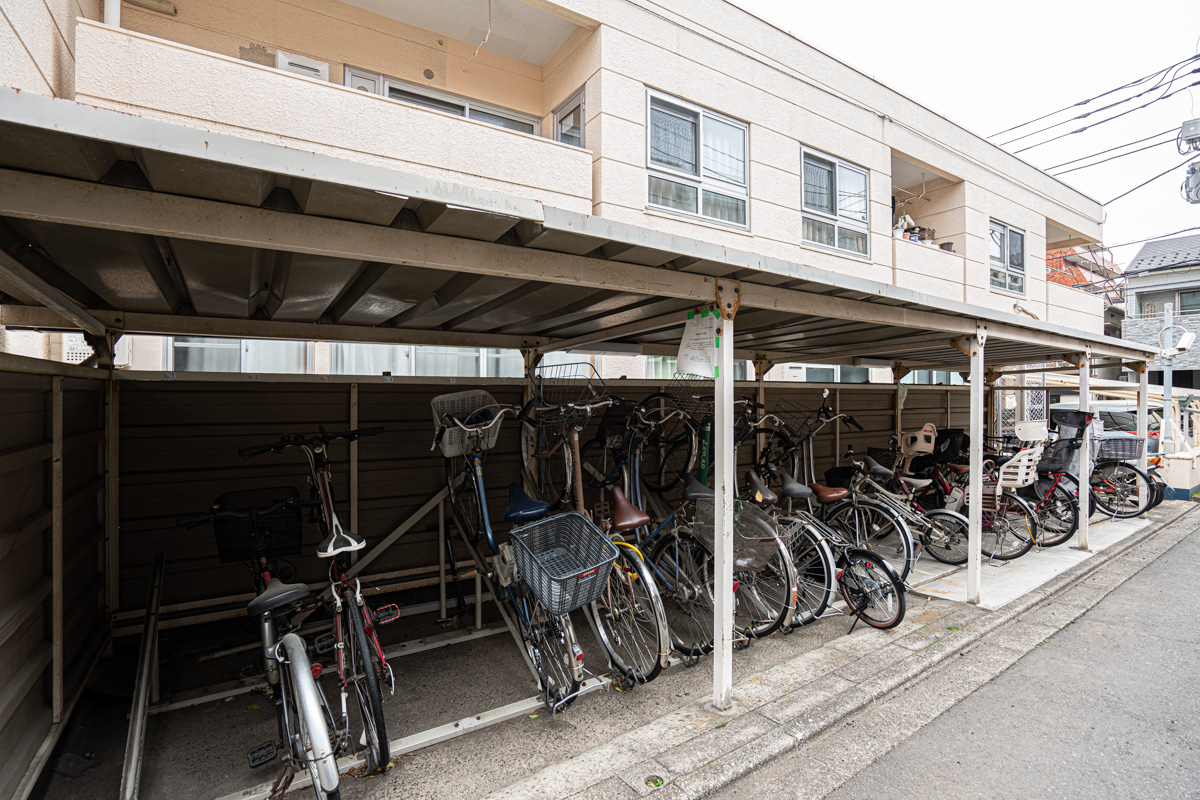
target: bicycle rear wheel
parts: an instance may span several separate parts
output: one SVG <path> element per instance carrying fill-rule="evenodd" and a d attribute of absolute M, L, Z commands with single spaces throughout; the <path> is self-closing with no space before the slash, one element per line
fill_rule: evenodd
<path fill-rule="evenodd" d="M 1116 518 L 1129 518 L 1139 516 L 1149 508 L 1152 496 L 1149 477 L 1139 469 L 1129 464 L 1118 461 L 1101 461 L 1094 466 L 1090 483 L 1097 503 L 1106 515 Z"/>
<path fill-rule="evenodd" d="M 714 624 L 714 577 L 712 555 L 689 533 L 683 532 L 663 536 L 652 551 L 651 562 L 667 621 L 672 649 L 685 656 L 695 658 L 712 651 Z"/>
<path fill-rule="evenodd" d="M 953 565 L 960 565 L 967 562 L 969 550 L 969 520 L 959 513 L 943 509 L 935 509 L 924 513 L 929 522 L 929 527 L 924 533 L 924 541 L 925 551 L 942 563 Z"/>
<path fill-rule="evenodd" d="M 614 668 L 633 683 L 646 683 L 658 676 L 662 668 L 662 655 L 669 652 L 670 644 L 661 599 L 649 570 L 638 554 L 625 547 L 619 547 L 620 555 L 612 567 L 604 595 L 588 607 Z"/>
<path fill-rule="evenodd" d="M 657 424 L 642 448 L 640 471 L 645 485 L 651 490 L 657 492 L 668 491 L 678 485 L 694 465 L 697 437 L 696 431 L 683 414 L 677 402 L 671 395 L 664 393 L 655 393 L 643 400 L 641 404 L 645 420 Z"/>
<path fill-rule="evenodd" d="M 382 670 L 382 665 L 372 637 L 368 635 L 365 628 L 362 609 L 357 605 L 354 593 L 351 589 L 346 589 L 342 596 L 345 612 L 342 617 L 343 639 L 347 646 L 342 652 L 349 655 L 344 665 L 346 683 L 351 685 L 363 728 L 363 735 L 358 744 L 365 746 L 365 756 L 367 773 L 386 772 L 390 755 L 379 682 Z"/>
<path fill-rule="evenodd" d="M 1032 487 L 1038 498 L 1035 508 L 1037 513 L 1038 529 L 1037 543 L 1044 547 L 1058 546 L 1066 542 L 1075 534 L 1079 523 L 1078 506 L 1073 492 L 1069 491 L 1060 481 L 1056 485 L 1052 477 L 1039 477 Z"/>
<path fill-rule="evenodd" d="M 462 532 L 473 544 L 478 542 L 484 529 L 477 488 L 474 473 L 463 458 L 448 458 L 446 462 L 447 484 L 452 516 Z"/>
<path fill-rule="evenodd" d="M 608 492 L 611 486 L 625 487 L 624 476 L 626 469 L 619 454 L 606 447 L 604 442 L 597 438 L 593 438 L 580 448 L 580 458 L 582 481 L 582 492 L 585 509 L 593 513 L 593 518 L 600 519 L 594 512 L 597 503 L 607 500 Z"/>
<path fill-rule="evenodd" d="M 893 510 L 882 504 L 863 499 L 855 501 L 843 501 L 828 508 L 826 522 L 847 535 L 856 545 L 878 553 L 893 566 L 902 581 L 906 579 L 915 561 L 915 548 L 911 532 L 902 518 Z"/>
<path fill-rule="evenodd" d="M 796 627 L 810 623 L 820 618 L 832 600 L 835 583 L 835 569 L 833 555 L 825 541 L 805 524 L 794 534 L 789 547 L 797 578 L 796 602 L 791 625 Z"/>
<path fill-rule="evenodd" d="M 528 653 L 540 679 L 544 703 L 553 712 L 570 704 L 581 684 L 576 671 L 576 640 L 569 616 L 552 616 L 539 600 L 533 599 L 528 628 L 525 632 L 524 639 Z"/>
<path fill-rule="evenodd" d="M 851 548 L 839 565 L 838 581 L 840 592 L 850 612 L 867 624 L 878 629 L 891 629 L 902 621 L 906 612 L 905 590 L 897 574 L 886 561 L 873 551 Z"/>
<path fill-rule="evenodd" d="M 1032 548 L 1037 536 L 1037 523 L 1036 514 L 1028 503 L 1008 492 L 1004 492 L 998 497 L 996 510 L 987 510 L 983 512 L 983 526 L 981 542 L 981 550 L 984 557 L 1000 560 L 1011 560 L 1025 554 Z"/>
<path fill-rule="evenodd" d="M 734 629 L 750 638 L 763 638 L 778 630 L 786 621 L 793 608 L 793 589 L 796 585 L 796 572 L 788 548 L 779 540 L 775 539 L 776 547 L 767 563 L 757 571 L 738 571 L 734 573 Z M 759 535 L 766 537 L 773 536 L 773 532 L 765 523 L 761 523 L 763 529 Z M 761 521 L 744 518 L 740 524 L 758 526 Z"/>
<path fill-rule="evenodd" d="M 521 428 L 521 449 L 522 465 L 528 490 L 532 496 L 550 504 L 552 512 L 571 502 L 571 486 L 572 466 L 570 446 L 547 428 L 538 425 L 536 421 L 525 421 Z"/>

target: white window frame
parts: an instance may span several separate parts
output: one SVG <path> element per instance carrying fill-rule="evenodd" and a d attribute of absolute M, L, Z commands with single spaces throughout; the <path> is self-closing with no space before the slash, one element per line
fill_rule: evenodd
<path fill-rule="evenodd" d="M 801 177 L 800 197 L 802 214 L 800 240 L 804 246 L 820 248 L 866 260 L 871 259 L 871 235 L 870 226 L 871 206 L 871 171 L 866 168 L 825 152 L 802 146 Z M 823 210 L 810 208 L 805 201 L 805 191 L 804 186 L 807 160 L 811 157 L 833 164 L 834 170 L 834 184 L 833 189 L 835 213 L 831 214 Z M 864 220 L 841 213 L 837 187 L 841 176 L 844 171 L 854 172 L 864 177 L 867 192 L 866 199 L 866 219 Z M 804 238 L 803 216 L 834 226 L 833 245 L 828 245 Z M 861 253 L 838 246 L 842 228 L 864 234 L 866 243 L 866 253 Z"/>
<path fill-rule="evenodd" d="M 991 217 L 989 221 L 988 243 L 989 255 L 989 286 L 992 291 L 996 291 L 1016 296 L 1025 297 L 1028 284 L 1028 277 L 1025 267 L 1028 260 L 1028 253 L 1029 239 L 1026 231 L 1015 227 Z M 1016 232 L 1022 237 L 1024 262 L 1019 270 L 1011 267 L 1010 260 L 1010 254 L 1011 232 Z M 998 264 L 991 255 L 991 233 L 994 228 L 1001 228 L 1004 232 L 1004 244 L 1002 256 L 1002 263 Z M 992 282 L 991 270 L 1000 270 L 1006 275 L 1005 286 L 998 286 Z M 1008 277 L 1018 275 L 1022 280 L 1022 290 L 1018 291 L 1008 288 Z"/>
<path fill-rule="evenodd" d="M 376 94 L 388 100 L 432 111 L 466 119 L 472 119 L 471 114 L 472 109 L 532 126 L 532 133 L 494 126 L 517 134 L 541 136 L 541 120 L 537 117 L 472 99 L 401 80 L 367 70 L 347 65 L 344 71 L 344 85 L 350 88 L 354 77 L 373 81 L 377 88 Z M 389 90 L 394 87 L 399 90 L 426 97 L 433 100 L 452 104 L 463 107 L 463 113 L 459 114 L 445 109 L 433 108 L 390 96 Z M 481 120 L 473 120 L 485 124 L 491 124 Z"/>
<path fill-rule="evenodd" d="M 553 138 L 557 141 L 586 150 L 586 104 L 585 89 L 581 88 L 553 111 Z M 560 127 L 559 123 L 560 117 L 575 109 L 578 106 L 581 123 L 580 128 L 580 141 L 578 145 L 568 143 L 559 138 L 560 132 Z"/>
<path fill-rule="evenodd" d="M 749 185 L 750 171 L 749 148 L 749 124 L 676 97 L 647 87 L 646 91 L 645 144 L 646 182 L 645 187 L 646 207 L 655 211 L 699 220 L 740 230 L 750 230 L 750 206 Z M 695 174 L 654 163 L 651 159 L 651 112 L 655 100 L 667 105 L 676 107 L 697 117 L 697 170 Z M 713 175 L 705 174 L 703 149 L 704 135 L 704 121 L 706 117 L 743 130 L 745 179 L 741 184 Z M 656 204 L 650 202 L 650 181 L 653 177 L 694 187 L 697 192 L 697 211 L 693 212 Z M 704 191 L 743 201 L 745 210 L 745 223 L 737 223 L 703 214 Z"/>

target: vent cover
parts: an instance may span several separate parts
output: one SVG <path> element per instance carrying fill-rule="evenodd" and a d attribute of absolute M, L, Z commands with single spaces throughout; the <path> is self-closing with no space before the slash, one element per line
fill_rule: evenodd
<path fill-rule="evenodd" d="M 307 57 L 278 50 L 276 58 L 276 65 L 279 69 L 302 76 L 328 81 L 329 63 Z"/>

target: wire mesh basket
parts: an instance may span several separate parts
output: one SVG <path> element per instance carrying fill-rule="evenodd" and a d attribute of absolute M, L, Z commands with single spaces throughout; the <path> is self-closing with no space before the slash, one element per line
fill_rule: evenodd
<path fill-rule="evenodd" d="M 214 520 L 213 527 L 219 559 L 223 563 L 246 562 L 258 558 L 259 547 L 267 559 L 300 556 L 302 543 L 302 514 L 299 508 L 279 510 L 245 519 L 224 517 Z M 221 495 L 213 505 L 221 511 L 245 512 L 273 505 L 285 500 L 298 498 L 298 491 L 292 487 L 272 487 L 231 492 Z"/>
<path fill-rule="evenodd" d="M 702 423 L 714 416 L 715 408 L 714 381 L 691 373 L 682 373 L 676 372 L 666 388 L 666 393 L 672 397 L 680 408 L 695 421 Z"/>
<path fill-rule="evenodd" d="M 797 402 L 781 397 L 776 403 L 773 412 L 796 436 L 798 443 L 801 443 L 808 439 L 817 431 L 821 424 L 820 415 L 818 411 L 810 409 Z"/>
<path fill-rule="evenodd" d="M 616 546 L 585 516 L 577 512 L 568 512 L 513 529 L 510 534 L 514 558 L 521 576 L 551 615 L 564 615 L 598 599 L 604 592 L 610 569 L 618 554 Z"/>
<path fill-rule="evenodd" d="M 762 509 L 740 500 L 734 500 L 734 513 L 733 552 L 735 570 L 750 571 L 762 570 L 779 548 L 778 542 L 784 533 Z M 715 508 L 713 498 L 703 498 L 695 502 L 695 514 L 692 531 L 694 536 L 710 553 L 715 552 Z"/>
<path fill-rule="evenodd" d="M 889 469 L 894 468 L 900 455 L 898 451 L 886 448 L 868 447 L 867 452 L 867 456 L 883 467 Z"/>
<path fill-rule="evenodd" d="M 565 431 L 583 427 L 593 412 L 583 408 L 571 408 L 572 405 L 594 404 L 609 398 L 609 393 L 602 379 L 590 363 L 580 362 L 571 364 L 540 365 L 532 370 L 528 376 L 534 397 L 538 425 Z"/>
<path fill-rule="evenodd" d="M 493 409 L 500 406 L 491 394 L 483 390 L 468 390 L 437 396 L 431 402 L 435 429 L 447 415 L 468 425 L 480 425 L 494 420 Z M 476 443 L 484 452 L 494 447 L 500 432 L 501 422 L 485 430 L 469 432 L 452 423 L 446 430 L 440 443 L 441 451 L 446 458 L 455 458 L 473 450 Z"/>
<path fill-rule="evenodd" d="M 1132 461 L 1140 459 L 1145 445 L 1145 440 L 1137 437 L 1123 437 L 1096 438 L 1092 443 L 1093 461 Z"/>

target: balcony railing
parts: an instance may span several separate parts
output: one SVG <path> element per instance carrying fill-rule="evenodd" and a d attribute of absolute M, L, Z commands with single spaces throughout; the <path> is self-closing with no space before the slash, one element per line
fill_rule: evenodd
<path fill-rule="evenodd" d="M 293 74 L 138 33 L 80 19 L 76 33 L 76 97 L 82 102 L 366 163 L 394 167 L 405 172 L 478 189 L 503 193 L 582 213 L 592 210 L 592 160 L 590 152 L 545 138 L 352 90 L 343 86 Z"/>

